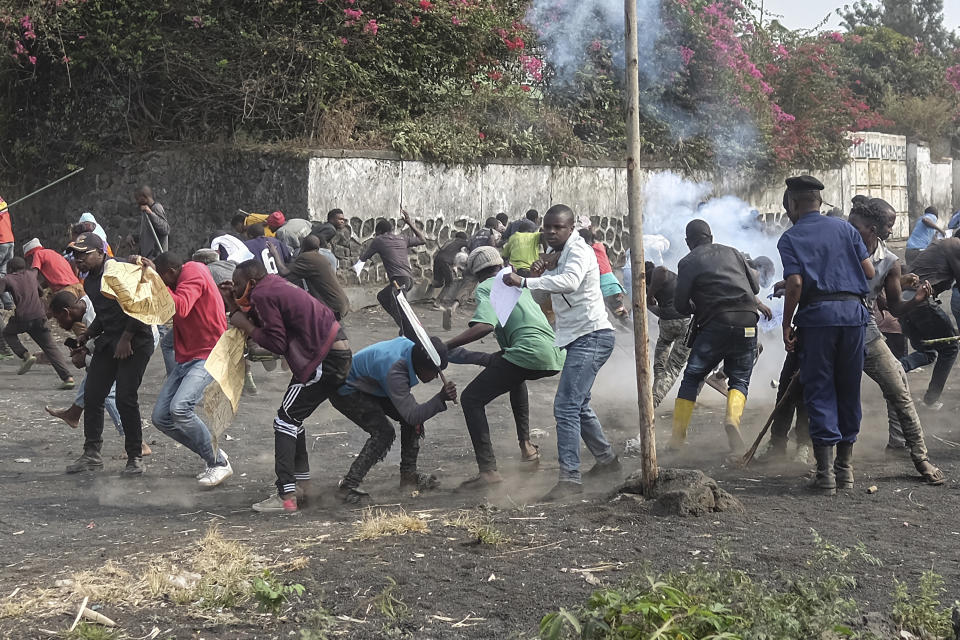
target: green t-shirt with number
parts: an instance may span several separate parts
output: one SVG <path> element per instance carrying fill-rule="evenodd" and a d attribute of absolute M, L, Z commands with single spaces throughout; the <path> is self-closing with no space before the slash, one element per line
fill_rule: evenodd
<path fill-rule="evenodd" d="M 478 285 L 475 291 L 477 306 L 470 323 L 484 323 L 494 326 L 497 341 L 504 353 L 504 359 L 515 365 L 526 369 L 542 371 L 561 371 L 566 353 L 554 346 L 555 334 L 539 306 L 528 290 L 524 289 L 505 326 L 501 326 L 490 300 L 490 293 L 494 278 L 489 278 Z"/>

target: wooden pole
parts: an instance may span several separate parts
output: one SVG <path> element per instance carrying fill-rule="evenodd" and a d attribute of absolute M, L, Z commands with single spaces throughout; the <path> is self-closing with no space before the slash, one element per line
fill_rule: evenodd
<path fill-rule="evenodd" d="M 638 402 L 640 423 L 641 465 L 644 489 L 649 490 L 655 485 L 658 475 L 656 452 L 651 370 L 649 357 L 643 241 L 642 198 L 638 162 L 641 153 L 639 121 L 638 29 L 636 0 L 625 0 L 625 64 L 627 96 L 627 189 L 632 275 L 632 298 Z"/>

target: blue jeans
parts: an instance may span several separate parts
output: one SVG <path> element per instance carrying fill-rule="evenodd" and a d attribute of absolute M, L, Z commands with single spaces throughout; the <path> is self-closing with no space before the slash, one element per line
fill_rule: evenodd
<path fill-rule="evenodd" d="M 194 360 L 186 363 L 178 363 L 166 378 L 158 396 L 152 415 L 152 422 L 159 430 L 200 456 L 210 466 L 215 466 L 219 461 L 220 455 L 213 450 L 211 437 L 207 427 L 195 412 L 196 405 L 202 398 L 206 387 L 213 381 L 212 377 L 204 368 L 205 360 Z"/>
<path fill-rule="evenodd" d="M 165 325 L 159 325 L 157 328 L 159 333 L 161 353 L 163 357 L 166 375 L 169 376 L 174 369 L 178 366 L 175 356 L 174 347 L 174 334 L 173 330 Z"/>
<path fill-rule="evenodd" d="M 0 243 L 0 276 L 7 274 L 7 263 L 15 256 L 14 243 Z M 7 309 L 12 309 L 14 305 L 13 299 L 10 293 L 5 291 L 0 296 L 0 300 L 2 300 L 2 306 Z"/>
<path fill-rule="evenodd" d="M 120 435 L 124 434 L 119 413 L 116 406 L 115 396 L 116 392 L 116 384 L 114 383 L 109 392 L 104 402 L 104 407 L 114 423 L 117 430 Z M 84 394 L 86 383 L 86 376 L 84 376 L 77 388 L 77 392 L 73 404 L 81 408 L 85 407 L 84 398 Z"/>
<path fill-rule="evenodd" d="M 605 436 L 597 416 L 590 406 L 591 389 L 599 370 L 611 355 L 615 341 L 613 329 L 604 329 L 581 336 L 565 347 L 566 359 L 561 373 L 554 404 L 554 413 L 557 424 L 557 438 L 560 480 L 581 483 L 580 462 L 580 442 L 581 438 L 600 464 L 610 462 L 615 456 L 612 448 Z"/>
<path fill-rule="evenodd" d="M 756 327 L 752 328 L 752 336 L 748 336 L 751 328 L 732 326 L 715 321 L 708 323 L 699 330 L 691 349 L 678 394 L 678 398 L 695 401 L 701 384 L 707 375 L 722 361 L 729 389 L 737 389 L 746 396 L 757 354 Z"/>

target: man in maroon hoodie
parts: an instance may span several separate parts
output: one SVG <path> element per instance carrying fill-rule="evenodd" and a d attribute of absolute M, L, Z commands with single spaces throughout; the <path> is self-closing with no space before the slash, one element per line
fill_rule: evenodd
<path fill-rule="evenodd" d="M 195 410 L 213 379 L 205 368 L 206 360 L 226 328 L 223 302 L 210 271 L 200 262 L 185 262 L 170 251 L 159 254 L 154 264 L 142 257 L 144 263 L 155 268 L 167 286 L 175 306 L 173 321 L 174 353 L 176 364 L 169 372 L 158 394 L 151 420 L 158 429 L 202 458 L 207 467 L 196 477 L 202 487 L 215 487 L 234 474 L 225 452 L 213 448 L 210 432 Z"/>
<path fill-rule="evenodd" d="M 310 474 L 303 421 L 344 382 L 350 369 L 352 355 L 347 338 L 331 310 L 304 291 L 279 276 L 268 273 L 260 260 L 249 260 L 237 266 L 232 280 L 221 285 L 231 325 L 240 329 L 262 347 L 285 358 L 292 372 L 292 378 L 274 420 L 276 485 L 279 493 L 252 506 L 255 511 L 270 512 L 296 511 L 302 504 Z"/>

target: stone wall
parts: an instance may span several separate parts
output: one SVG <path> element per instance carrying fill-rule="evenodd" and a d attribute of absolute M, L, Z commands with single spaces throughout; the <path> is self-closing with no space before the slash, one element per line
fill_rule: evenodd
<path fill-rule="evenodd" d="M 64 246 L 69 226 L 83 211 L 92 211 L 108 231 L 111 241 L 123 253 L 122 237 L 138 229 L 139 217 L 132 192 L 143 183 L 153 186 L 157 199 L 165 205 L 172 224 L 171 247 L 184 254 L 205 244 L 212 231 L 225 228 L 238 209 L 267 213 L 279 208 L 289 217 L 324 219 L 328 209 L 341 208 L 347 215 L 352 233 L 350 245 L 336 248 L 341 260 L 341 276 L 358 306 L 371 300 L 370 294 L 386 280 L 378 260 L 371 261 L 358 278 L 349 268 L 373 234 L 376 219 L 386 218 L 398 223 L 401 206 L 411 212 L 434 240 L 415 252 L 412 261 L 418 279 L 432 277 L 432 252 L 456 231 L 474 232 L 486 218 L 502 211 L 515 220 L 532 207 L 542 212 L 559 201 L 592 218 L 596 231 L 612 249 L 611 260 L 618 266 L 629 240 L 626 229 L 626 170 L 620 163 L 588 163 L 570 168 L 503 162 L 474 165 L 446 165 L 400 160 L 395 154 L 378 152 L 244 150 L 216 147 L 173 147 L 148 153 L 122 155 L 89 164 L 83 173 L 12 209 L 18 244 L 36 235 L 50 247 Z M 894 235 L 900 238 L 908 232 L 907 208 L 913 217 L 931 202 L 939 206 L 944 217 L 951 215 L 953 200 L 960 200 L 960 171 L 950 159 L 931 163 L 928 147 L 883 134 L 857 134 L 877 143 L 854 153 L 850 164 L 839 169 L 812 172 L 825 183 L 824 200 L 846 211 L 855 192 L 886 198 L 903 214 Z M 782 222 L 783 175 L 757 181 L 729 173 L 721 176 L 693 175 L 693 179 L 713 182 L 715 195 L 734 194 L 749 203 L 769 220 Z M 641 170 L 641 182 L 669 168 L 650 165 Z M 30 185 L 0 191 L 10 201 L 29 190 Z"/>
<path fill-rule="evenodd" d="M 83 212 L 91 211 L 107 231 L 111 244 L 121 251 L 125 243 L 120 239 L 139 230 L 140 213 L 133 199 L 134 190 L 145 184 L 153 188 L 155 198 L 164 205 L 173 228 L 170 237 L 171 249 L 184 254 L 204 244 L 212 231 L 229 227 L 229 220 L 240 209 L 252 212 L 271 212 L 279 208 L 289 217 L 306 217 L 309 174 L 307 156 L 285 153 L 269 153 L 210 147 L 179 147 L 140 154 L 126 154 L 89 163 L 83 172 L 11 209 L 18 245 L 35 236 L 51 247 L 63 247 L 69 240 L 69 228 Z M 7 187 L 0 193 L 10 202 L 35 186 Z"/>

